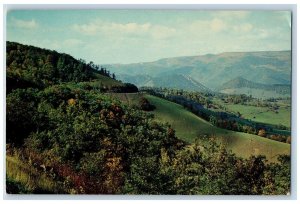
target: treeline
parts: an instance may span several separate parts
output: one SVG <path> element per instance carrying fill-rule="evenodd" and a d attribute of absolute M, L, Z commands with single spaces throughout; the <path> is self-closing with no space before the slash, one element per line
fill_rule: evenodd
<path fill-rule="evenodd" d="M 240 114 L 236 114 L 224 111 L 220 111 L 220 109 L 225 109 L 219 105 L 212 102 L 209 98 L 211 95 L 211 93 L 192 92 L 180 90 L 169 90 L 165 88 L 147 88 L 145 87 L 140 90 L 145 91 L 153 95 L 163 98 L 181 105 L 193 113 L 214 125 L 221 128 L 245 133 L 254 134 L 274 140 L 282 142 L 290 143 L 291 141 L 290 136 L 275 134 L 272 126 L 242 118 Z M 243 95 L 238 98 L 242 99 L 249 96 L 246 96 Z M 284 129 L 286 129 L 286 127 L 279 126 Z M 217 109 L 216 111 L 213 109 Z"/>
<path fill-rule="evenodd" d="M 238 104 L 250 106 L 261 107 L 265 107 L 269 109 L 271 111 L 277 113 L 279 108 L 278 102 L 285 101 L 286 103 L 290 103 L 290 97 L 280 97 L 276 98 L 260 99 L 254 98 L 250 95 L 251 96 L 244 95 L 246 94 L 231 95 L 225 94 L 227 95 L 221 94 L 216 94 L 215 96 L 227 104 Z"/>
<path fill-rule="evenodd" d="M 72 82 L 68 83 L 63 83 L 61 84 L 71 85 L 87 90 L 91 90 L 98 91 L 102 93 L 108 93 L 106 92 L 113 93 L 134 93 L 139 91 L 137 87 L 133 84 L 129 83 L 126 83 L 110 84 L 100 81 L 102 80 L 92 80 L 94 81 L 86 82 L 82 82 L 76 83 Z"/>
<path fill-rule="evenodd" d="M 238 104 L 250 106 L 261 107 L 267 107 L 271 110 L 274 111 L 278 110 L 279 107 L 277 103 L 281 101 L 290 102 L 290 97 L 283 97 L 263 99 L 254 98 L 245 94 L 226 94 L 214 92 L 188 91 L 180 89 L 165 88 L 147 87 L 141 87 L 141 89 L 146 91 L 151 90 L 161 93 L 164 95 L 182 96 L 186 98 L 190 99 L 201 104 L 206 108 L 210 109 L 218 109 L 222 110 L 227 111 L 227 108 L 223 105 L 215 103 L 212 100 L 213 98 L 221 100 L 224 104 Z"/>
<path fill-rule="evenodd" d="M 46 176 L 59 186 L 48 193 L 103 194 L 187 194 L 226 195 L 287 194 L 290 190 L 290 158 L 286 156 L 279 156 L 279 163 L 268 164 L 263 156 L 254 156 L 247 159 L 240 158 L 228 151 L 212 139 L 190 145 L 186 144 L 177 138 L 175 132 L 171 127 L 155 122 L 151 114 L 125 106 L 118 101 L 96 91 L 83 89 L 75 84 L 63 84 L 49 87 L 43 90 L 29 88 L 13 90 L 7 97 L 7 153 L 12 157 L 16 157 L 29 167 L 37 169 L 40 175 Z M 38 193 L 45 192 L 42 186 L 29 186 L 33 184 L 14 182 L 9 178 L 7 188 L 13 193 L 18 193 L 18 188 L 27 193 Z M 147 101 L 140 102 L 148 107 Z M 9 177 L 10 169 L 7 169 Z"/>
<path fill-rule="evenodd" d="M 93 62 L 87 63 L 83 60 L 77 60 L 70 55 L 58 53 L 58 52 L 20 44 L 13 42 L 6 42 L 6 58 L 7 92 L 9 92 L 13 89 L 20 88 L 26 88 L 30 87 L 41 88 L 64 82 L 75 82 L 88 81 L 93 79 L 97 79 L 97 74 L 109 77 L 115 79 L 115 75 L 110 73 L 106 68 L 94 64 Z"/>

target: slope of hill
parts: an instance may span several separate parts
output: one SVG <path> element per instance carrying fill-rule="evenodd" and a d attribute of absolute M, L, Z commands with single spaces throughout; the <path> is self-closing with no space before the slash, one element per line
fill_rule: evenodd
<path fill-rule="evenodd" d="M 156 107 L 153 112 L 156 120 L 159 122 L 167 123 L 171 125 L 171 127 L 175 129 L 177 136 L 181 139 L 192 144 L 198 138 L 205 142 L 204 136 L 214 137 L 226 145 L 227 149 L 231 150 L 238 155 L 246 158 L 252 155 L 256 155 L 260 154 L 265 155 L 270 162 L 275 162 L 278 154 L 290 154 L 290 146 L 289 144 L 276 141 L 265 138 L 255 135 L 227 130 L 216 127 L 185 109 L 181 105 L 150 95 L 146 95 L 139 93 L 126 94 L 126 93 L 112 94 L 111 96 L 120 100 L 129 105 L 138 105 L 141 97 L 145 97 Z"/>
<path fill-rule="evenodd" d="M 257 83 L 247 80 L 242 77 L 237 77 L 221 85 L 218 89 L 218 91 L 222 93 L 233 94 L 246 94 L 251 95 L 254 97 L 259 98 L 280 97 L 290 96 L 291 88 L 291 86 L 287 84 L 273 84 L 271 85 L 267 84 Z"/>
<path fill-rule="evenodd" d="M 290 154 L 290 144 L 283 143 L 268 139 L 255 135 L 244 133 L 231 131 L 219 128 L 212 125 L 206 121 L 198 117 L 185 109 L 179 105 L 151 95 L 146 95 L 146 97 L 150 102 L 156 106 L 154 113 L 155 117 L 160 121 L 169 123 L 175 130 L 178 137 L 188 142 L 194 142 L 195 139 L 203 137 L 205 135 L 212 135 L 221 140 L 228 148 L 238 155 L 244 157 L 248 157 L 253 154 L 256 155 L 260 154 L 265 155 L 269 161 L 276 161 L 276 156 L 279 154 Z"/>
<path fill-rule="evenodd" d="M 78 60 L 67 54 L 61 53 L 54 51 L 12 42 L 7 42 L 6 46 L 6 50 L 7 90 L 9 93 L 12 89 L 32 87 L 39 88 L 43 88 L 64 82 L 78 82 L 96 80 L 101 81 L 102 84 L 108 86 L 124 86 L 121 82 L 115 80 L 107 70 L 96 65 L 91 62 L 87 63 L 83 60 Z"/>
<path fill-rule="evenodd" d="M 211 89 L 216 89 L 224 83 L 236 77 L 240 76 L 256 83 L 271 84 L 290 84 L 291 68 L 291 51 L 264 51 L 262 52 L 232 52 L 219 54 L 215 55 L 211 54 L 199 56 L 195 56 L 181 57 L 162 59 L 152 62 L 128 64 L 121 64 L 107 65 L 115 72 L 119 78 L 129 82 L 133 82 L 133 78 L 122 78 L 123 74 L 128 74 L 134 77 L 140 75 L 145 75 L 148 77 L 158 77 L 166 75 L 183 74 L 186 76 L 190 76 L 196 81 Z M 143 81 L 142 78 L 140 84 Z"/>

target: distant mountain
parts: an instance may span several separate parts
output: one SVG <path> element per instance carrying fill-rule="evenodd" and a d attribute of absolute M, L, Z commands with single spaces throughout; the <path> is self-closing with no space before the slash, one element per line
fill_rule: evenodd
<path fill-rule="evenodd" d="M 135 76 L 125 75 L 121 75 L 123 80 L 125 81 L 129 81 L 140 87 L 159 87 L 174 88 L 187 90 L 198 91 L 207 92 L 211 92 L 211 90 L 189 76 L 181 74 L 177 74 L 167 75 L 166 74 L 161 76 L 156 77 L 152 77 L 148 75 L 139 75 Z"/>
<path fill-rule="evenodd" d="M 139 87 L 159 87 L 174 88 L 188 90 L 197 91 L 210 92 L 211 90 L 199 82 L 193 79 L 192 77 L 181 74 L 174 74 L 170 75 L 165 75 L 157 77 L 152 77 L 148 75 L 138 75 L 134 76 L 126 75 L 121 75 L 121 80 L 123 81 L 127 81 L 136 85 Z"/>
<path fill-rule="evenodd" d="M 237 77 L 221 85 L 218 89 L 218 91 L 222 93 L 235 94 L 243 94 L 252 95 L 253 97 L 260 98 L 278 97 L 283 96 L 290 96 L 291 88 L 291 86 L 287 84 L 271 84 L 273 85 L 257 83 L 247 80 L 242 77 Z"/>
<path fill-rule="evenodd" d="M 231 52 L 219 54 L 210 54 L 199 56 L 191 56 L 171 58 L 162 59 L 152 62 L 128 64 L 120 64 L 106 65 L 111 71 L 116 73 L 117 77 L 122 80 L 133 83 L 137 80 L 142 84 L 151 78 L 162 77 L 167 75 L 172 76 L 182 75 L 191 77 L 192 80 L 198 82 L 211 89 L 216 89 L 233 78 L 240 77 L 246 78 L 251 82 L 265 84 L 290 84 L 291 72 L 291 51 L 263 51 L 261 52 Z M 126 75 L 127 80 L 123 77 Z"/>

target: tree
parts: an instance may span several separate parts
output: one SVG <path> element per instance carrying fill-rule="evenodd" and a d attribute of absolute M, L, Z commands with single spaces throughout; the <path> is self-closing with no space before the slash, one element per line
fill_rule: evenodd
<path fill-rule="evenodd" d="M 38 122 L 37 119 L 37 104 L 38 100 L 37 95 L 38 90 L 29 88 L 27 89 L 18 89 L 14 90 L 9 94 L 7 95 L 6 104 L 7 109 L 6 110 L 6 129 L 7 133 L 6 142 L 11 143 L 18 146 L 23 144 L 24 139 L 28 137 L 31 132 L 36 130 Z"/>
<path fill-rule="evenodd" d="M 291 144 L 291 136 L 288 136 L 286 140 L 286 143 Z"/>
<path fill-rule="evenodd" d="M 266 133 L 265 129 L 261 129 L 258 131 L 258 135 L 262 137 L 266 137 Z"/>

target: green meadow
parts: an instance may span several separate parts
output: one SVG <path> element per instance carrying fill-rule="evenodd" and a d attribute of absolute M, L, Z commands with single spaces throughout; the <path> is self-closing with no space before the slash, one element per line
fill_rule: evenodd
<path fill-rule="evenodd" d="M 277 114 L 273 111 L 272 111 L 266 107 L 259 107 L 251 106 L 236 104 L 226 104 L 226 108 L 227 107 L 229 111 L 240 112 L 244 118 L 253 120 L 253 121 L 265 123 L 275 125 L 283 125 L 289 127 L 291 126 L 290 121 L 291 113 L 291 109 L 290 107 L 281 105 L 277 111 Z"/>
<path fill-rule="evenodd" d="M 228 148 L 238 155 L 244 157 L 248 157 L 251 155 L 256 155 L 261 154 L 266 156 L 269 161 L 276 161 L 277 154 L 290 154 L 290 144 L 283 143 L 268 139 L 255 135 L 227 130 L 216 127 L 183 108 L 182 106 L 172 102 L 150 95 L 144 95 L 156 108 L 153 112 L 157 121 L 168 123 L 175 129 L 177 136 L 185 141 L 192 143 L 195 139 L 199 138 L 201 139 L 204 135 L 211 136 L 215 136 L 219 140 L 223 142 Z"/>

